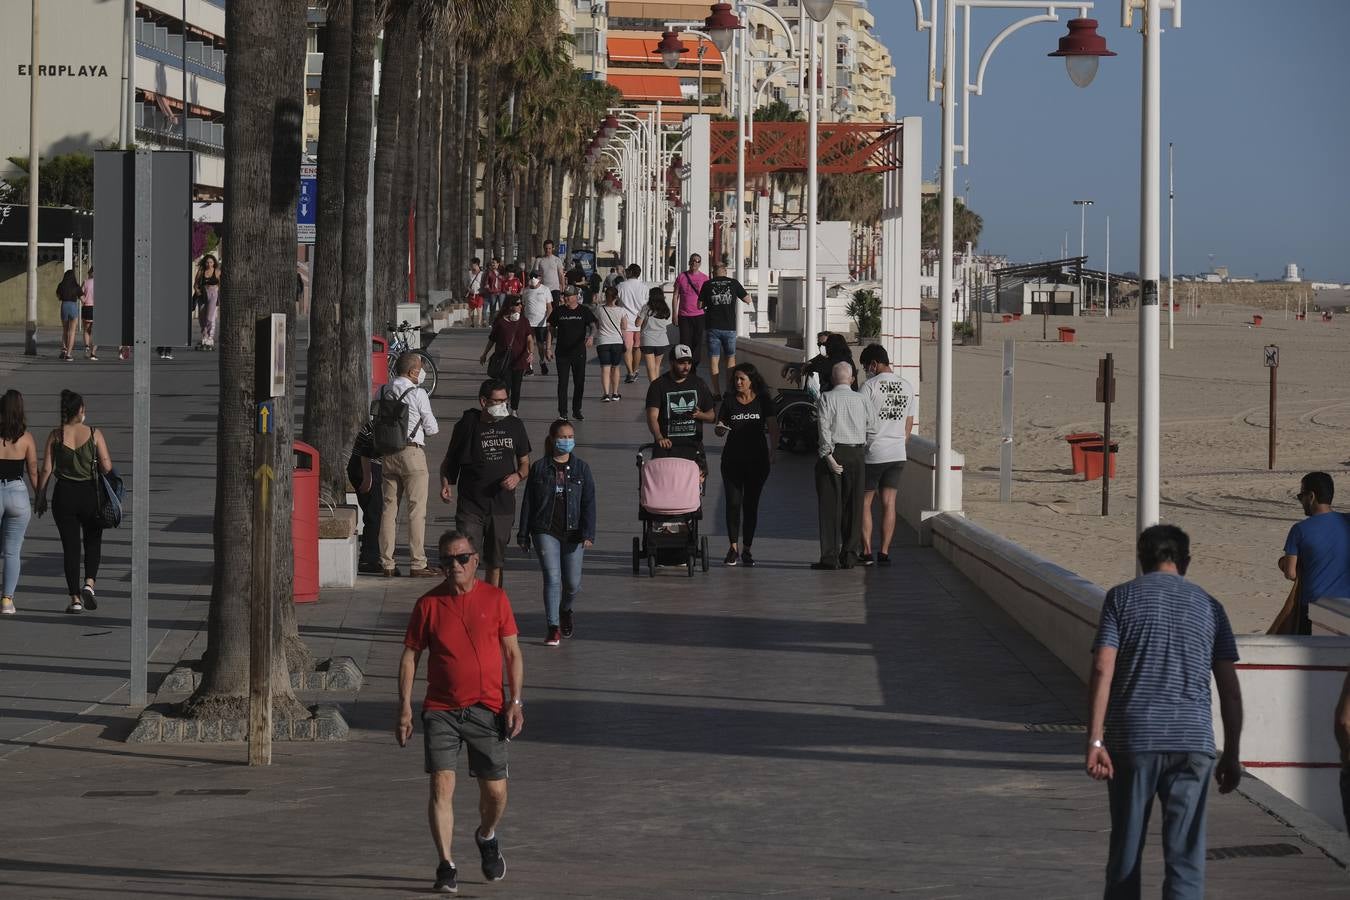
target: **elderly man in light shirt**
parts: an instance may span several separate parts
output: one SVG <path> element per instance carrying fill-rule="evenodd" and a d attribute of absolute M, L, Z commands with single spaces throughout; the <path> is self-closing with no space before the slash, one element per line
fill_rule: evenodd
<path fill-rule="evenodd" d="M 861 522 L 863 507 L 866 445 L 880 429 L 875 407 L 849 387 L 853 377 L 853 365 L 845 360 L 835 364 L 831 371 L 833 389 L 821 394 L 817 402 L 819 437 L 815 479 L 818 500 L 820 559 L 810 567 L 819 570 L 851 568 L 858 563 L 861 547 Z"/>
<path fill-rule="evenodd" d="M 439 425 L 432 412 L 427 392 L 419 386 L 423 376 L 421 355 L 409 352 L 399 357 L 396 364 L 396 377 L 383 388 L 384 396 L 401 397 L 408 408 L 408 444 L 400 451 L 383 457 L 382 485 L 383 505 L 379 536 L 381 566 L 386 577 L 399 576 L 394 557 L 397 520 L 400 499 L 407 500 L 410 566 L 409 575 L 416 577 L 443 577 L 440 572 L 430 567 L 425 553 L 425 527 L 429 480 L 424 447 L 426 438 L 438 433 Z"/>

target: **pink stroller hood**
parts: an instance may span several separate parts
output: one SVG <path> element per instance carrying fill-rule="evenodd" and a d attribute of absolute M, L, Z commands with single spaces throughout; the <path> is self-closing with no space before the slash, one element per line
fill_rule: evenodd
<path fill-rule="evenodd" d="M 700 469 L 697 463 L 691 460 L 671 457 L 648 460 L 641 468 L 640 483 L 640 505 L 650 513 L 658 515 L 675 515 L 691 513 L 700 510 Z"/>

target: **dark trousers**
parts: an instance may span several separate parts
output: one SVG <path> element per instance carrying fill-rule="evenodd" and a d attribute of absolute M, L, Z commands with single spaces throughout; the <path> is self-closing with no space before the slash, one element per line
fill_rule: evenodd
<path fill-rule="evenodd" d="M 758 512 L 761 495 L 769 474 L 768 458 L 754 461 L 727 461 L 725 454 L 721 467 L 726 513 L 726 524 L 729 542 L 740 543 L 746 550 L 752 545 L 757 527 Z M 740 541 L 742 527 L 744 532 L 744 541 Z"/>
<path fill-rule="evenodd" d="M 865 480 L 865 447 L 861 445 L 836 445 L 833 455 L 836 462 L 843 467 L 842 475 L 835 475 L 825 458 L 817 460 L 815 476 L 818 502 L 820 562 L 826 565 L 851 564 L 856 561 L 861 549 L 861 525 Z"/>
<path fill-rule="evenodd" d="M 101 542 L 103 527 L 99 514 L 99 499 L 95 481 L 69 481 L 57 478 L 51 507 L 62 545 L 65 577 L 69 596 L 79 596 L 83 585 L 81 578 L 81 544 L 83 543 L 84 576 L 96 580 L 101 562 Z"/>
<path fill-rule="evenodd" d="M 1350 831 L 1350 764 L 1342 768 L 1340 776 L 1340 790 L 1344 816 L 1346 823 L 1347 831 Z"/>
<path fill-rule="evenodd" d="M 703 353 L 706 348 L 706 330 L 705 326 L 706 314 L 697 316 L 681 316 L 678 321 L 678 327 L 680 343 L 686 344 L 691 348 L 695 367 L 699 366 Z"/>
<path fill-rule="evenodd" d="M 1137 900 L 1141 895 L 1141 864 L 1149 819 L 1155 796 L 1161 803 L 1163 818 L 1162 834 L 1165 869 L 1162 896 L 1171 900 L 1202 900 L 1204 893 L 1206 798 L 1215 759 L 1204 753 L 1113 753 L 1115 774 L 1108 784 L 1111 826 L 1104 900 Z"/>
<path fill-rule="evenodd" d="M 507 384 L 509 391 L 509 404 L 513 411 L 520 409 L 519 408 L 524 370 L 511 369 L 506 375 L 504 379 Z"/>
<path fill-rule="evenodd" d="M 359 560 L 360 565 L 376 566 L 380 564 L 379 535 L 383 504 L 381 466 L 378 460 L 371 460 L 372 486 L 369 492 L 363 493 L 359 490 L 362 480 L 360 460 L 354 456 L 349 461 L 348 476 L 356 491 L 357 501 L 362 513 L 363 525 L 360 537 Z"/>
<path fill-rule="evenodd" d="M 548 374 L 548 366 L 542 357 L 543 352 L 548 343 L 549 337 L 548 326 L 541 326 L 533 327 L 533 331 L 536 345 L 536 355 L 538 355 L 540 360 L 541 370 L 544 375 Z"/>
<path fill-rule="evenodd" d="M 557 367 L 558 389 L 558 410 L 561 417 L 567 417 L 568 388 L 570 380 L 572 387 L 571 411 L 575 414 L 581 411 L 584 392 L 586 358 L 585 349 L 569 357 L 554 357 Z"/>

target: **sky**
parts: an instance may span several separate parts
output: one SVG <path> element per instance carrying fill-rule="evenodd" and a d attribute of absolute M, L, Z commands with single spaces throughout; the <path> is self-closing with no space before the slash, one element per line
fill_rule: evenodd
<path fill-rule="evenodd" d="M 1167 276 L 1167 141 L 1175 144 L 1175 271 L 1181 275 L 1227 265 L 1234 276 L 1282 278 L 1287 263 L 1297 263 L 1305 280 L 1350 281 L 1350 0 L 1184 0 L 1182 28 L 1173 30 L 1166 12 L 1162 42 L 1162 276 Z M 1054 23 L 1033 24 L 1013 34 L 993 53 L 981 96 L 971 96 L 970 166 L 957 165 L 954 184 L 984 221 L 981 249 L 1025 262 L 1058 257 L 1067 230 L 1071 255 L 1078 254 L 1080 214 L 1072 199 L 1091 199 L 1086 228 L 1091 268 L 1105 265 L 1105 218 L 1110 215 L 1112 271 L 1138 270 L 1142 36 L 1120 25 L 1120 0 L 1101 0 L 1093 12 L 1108 46 L 1120 55 L 1102 60 L 1097 77 L 1086 90 L 1073 86 L 1060 59 L 1046 58 L 1067 26 Z M 923 116 L 924 179 L 935 180 L 940 162 L 940 106 L 926 97 L 927 34 L 916 32 L 911 0 L 871 0 L 876 35 L 889 47 L 895 66 L 896 116 Z M 976 9 L 972 13 L 972 80 L 985 45 L 1004 26 L 1033 11 Z M 1060 8 L 1062 22 L 1077 12 Z M 926 16 L 935 0 L 923 0 Z"/>

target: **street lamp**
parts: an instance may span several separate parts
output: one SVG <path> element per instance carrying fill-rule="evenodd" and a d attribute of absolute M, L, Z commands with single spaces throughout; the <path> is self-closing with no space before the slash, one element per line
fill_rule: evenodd
<path fill-rule="evenodd" d="M 1080 208 L 1080 257 L 1086 257 L 1085 244 L 1085 218 L 1086 208 L 1094 204 L 1094 200 L 1086 199 L 1076 199 L 1071 202 Z M 1080 262 L 1079 267 L 1078 302 L 1079 308 L 1083 309 L 1084 297 L 1084 286 L 1082 274 L 1082 265 Z"/>
<path fill-rule="evenodd" d="M 711 6 L 711 13 L 705 20 L 705 29 L 715 46 L 724 54 L 730 49 L 735 33 L 743 27 L 739 19 L 732 11 L 731 3 L 716 3 Z"/>
<path fill-rule="evenodd" d="M 689 52 L 689 48 L 685 46 L 674 30 L 663 31 L 662 37 L 656 48 L 661 57 L 666 68 L 675 69 L 681 61 L 681 54 Z"/>
<path fill-rule="evenodd" d="M 822 23 L 826 20 L 833 8 L 835 0 L 802 0 L 802 5 L 807 13 L 814 22 L 818 23 Z"/>
<path fill-rule="evenodd" d="M 938 355 L 938 397 L 935 436 L 936 448 L 934 495 L 935 512 L 957 511 L 951 497 L 952 373 L 952 330 L 954 186 L 958 94 L 963 102 L 962 139 L 959 145 L 963 163 L 968 164 L 970 151 L 969 124 L 970 94 L 982 95 L 985 71 L 993 51 L 1012 33 L 1031 24 L 1060 21 L 1056 10 L 1063 5 L 1043 0 L 942 0 L 946 18 L 938 25 L 938 0 L 932 0 L 930 18 L 924 19 L 922 0 L 914 0 L 917 29 L 929 31 L 929 62 L 928 91 L 930 103 L 941 88 L 941 218 Z M 1065 56 L 1071 77 L 1081 85 L 1090 82 L 1098 57 L 1111 54 L 1095 33 L 1096 21 L 1081 18 L 1069 21 L 1070 30 L 1053 55 Z M 994 37 L 981 55 L 975 80 L 970 77 L 970 20 L 972 8 L 1042 10 L 1008 25 Z M 964 53 L 958 58 L 956 13 L 959 6 L 963 13 Z M 939 80 L 937 62 L 938 27 L 942 28 L 942 66 Z M 1073 60 L 1092 55 L 1091 73 L 1087 72 L 1088 64 Z M 1085 13 L 1093 6 L 1092 2 L 1073 4 Z M 962 71 L 958 79 L 956 62 L 963 59 Z"/>

